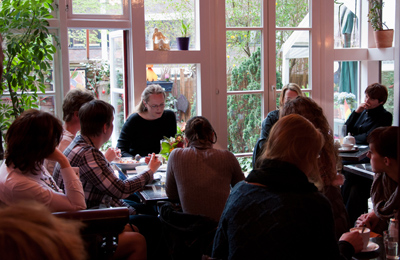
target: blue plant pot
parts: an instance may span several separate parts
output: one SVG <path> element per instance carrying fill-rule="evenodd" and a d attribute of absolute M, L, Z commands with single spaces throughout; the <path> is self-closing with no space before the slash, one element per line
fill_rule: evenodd
<path fill-rule="evenodd" d="M 171 92 L 173 84 L 173 82 L 169 81 L 147 81 L 147 85 L 157 84 L 164 88 L 165 91 L 167 92 Z"/>

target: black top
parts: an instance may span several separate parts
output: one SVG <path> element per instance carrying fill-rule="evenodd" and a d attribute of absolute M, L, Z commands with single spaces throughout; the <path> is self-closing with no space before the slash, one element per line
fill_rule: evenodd
<path fill-rule="evenodd" d="M 392 122 L 392 114 L 383 108 L 383 104 L 373 109 L 364 110 L 363 112 L 359 113 L 353 111 L 352 113 L 344 125 L 347 125 L 347 132 L 350 132 L 352 136 L 354 136 L 357 144 L 367 144 L 367 138 L 368 134 L 378 127 L 391 126 Z"/>
<path fill-rule="evenodd" d="M 122 157 L 129 157 L 137 155 L 146 156 L 150 153 L 159 153 L 161 149 L 160 142 L 164 137 L 174 137 L 177 131 L 177 127 L 176 118 L 174 112 L 169 110 L 164 110 L 163 114 L 159 119 L 153 120 L 147 120 L 143 118 L 137 113 L 132 114 L 127 120 L 123 126 L 118 141 L 117 146 L 121 151 Z"/>
<path fill-rule="evenodd" d="M 221 217 L 214 241 L 212 256 L 221 259 L 319 259 L 350 259 L 354 252 L 353 246 L 345 241 L 336 242 L 331 205 L 328 201 L 307 178 L 305 174 L 292 164 L 275 160 L 264 160 L 258 169 L 251 172 L 245 182 L 241 182 L 235 185 L 228 199 Z M 266 186 L 261 186 L 250 184 L 248 182 L 261 184 Z"/>
<path fill-rule="evenodd" d="M 275 110 L 268 113 L 267 117 L 263 120 L 262 125 L 261 133 L 260 137 L 256 143 L 256 144 L 253 150 L 253 161 L 252 159 L 253 168 L 256 168 L 256 162 L 258 158 L 261 154 L 263 150 L 262 147 L 266 142 L 268 139 L 270 131 L 272 127 L 279 119 L 279 110 Z"/>

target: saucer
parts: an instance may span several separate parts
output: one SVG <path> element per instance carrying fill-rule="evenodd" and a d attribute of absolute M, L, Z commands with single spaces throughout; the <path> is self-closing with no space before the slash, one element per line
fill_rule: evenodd
<path fill-rule="evenodd" d="M 370 252 L 375 251 L 379 249 L 379 245 L 371 241 L 370 241 L 367 246 L 367 248 L 362 250 L 361 252 Z"/>

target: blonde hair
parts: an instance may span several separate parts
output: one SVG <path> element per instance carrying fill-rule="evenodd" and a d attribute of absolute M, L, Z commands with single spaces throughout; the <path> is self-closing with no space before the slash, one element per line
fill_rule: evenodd
<path fill-rule="evenodd" d="M 139 104 L 137 105 L 135 109 L 137 113 L 142 113 L 146 111 L 147 111 L 147 109 L 144 104 L 145 102 L 146 104 L 149 100 L 150 95 L 155 94 L 163 94 L 164 98 L 164 100 L 166 96 L 164 88 L 157 84 L 153 84 L 148 86 L 144 89 L 144 90 L 141 95 L 141 100 Z"/>
<path fill-rule="evenodd" d="M 320 176 L 318 172 L 318 155 L 324 143 L 323 135 L 318 131 L 310 121 L 299 115 L 293 114 L 282 118 L 272 127 L 268 141 L 265 150 L 261 156 L 261 159 L 273 159 L 291 163 L 302 169 L 311 165 L 312 169 L 309 173 L 305 173 L 310 181 L 316 185 L 320 190 L 322 188 Z"/>
<path fill-rule="evenodd" d="M 304 96 L 302 92 L 300 87 L 295 83 L 289 83 L 282 88 L 281 93 L 279 100 L 279 105 L 281 108 L 284 104 L 284 99 L 285 95 L 288 90 L 295 91 L 298 95 L 299 96 Z"/>
<path fill-rule="evenodd" d="M 79 222 L 58 218 L 51 214 L 49 210 L 43 205 L 35 202 L 23 203 L 5 207 L 0 210 L 0 259 L 13 259 L 26 260 L 30 259 L 53 260 L 82 260 L 86 259 L 86 252 L 84 248 L 84 243 L 80 236 L 79 230 L 83 224 Z"/>
<path fill-rule="evenodd" d="M 310 121 L 314 126 L 320 130 L 324 137 L 325 143 L 321 151 L 320 158 L 318 162 L 319 166 L 319 171 L 322 179 L 325 185 L 331 185 L 337 181 L 339 181 L 337 175 L 337 163 L 341 164 L 338 154 L 338 150 L 334 147 L 334 143 L 333 132 L 325 116 L 321 107 L 314 101 L 310 98 L 306 97 L 298 97 L 294 99 L 287 102 L 280 111 L 280 117 L 286 116 L 292 114 L 298 114 L 304 117 Z"/>

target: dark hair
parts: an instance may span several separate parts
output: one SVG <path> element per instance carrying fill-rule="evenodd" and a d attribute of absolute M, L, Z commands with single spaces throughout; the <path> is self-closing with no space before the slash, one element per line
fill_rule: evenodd
<path fill-rule="evenodd" d="M 104 101 L 100 100 L 93 100 L 86 103 L 80 108 L 78 115 L 80 120 L 81 130 L 81 134 L 85 136 L 99 136 L 101 133 L 105 124 L 109 125 L 112 123 L 114 111 L 114 107 L 110 104 Z"/>
<path fill-rule="evenodd" d="M 73 89 L 68 92 L 64 98 L 63 103 L 63 119 L 65 122 L 69 122 L 73 117 L 74 113 L 79 110 L 82 105 L 94 99 L 93 93 L 87 90 L 75 89 Z"/>
<path fill-rule="evenodd" d="M 333 132 L 330 127 L 329 123 L 326 118 L 321 107 L 314 101 L 311 98 L 299 96 L 294 99 L 287 102 L 283 107 L 280 112 L 281 117 L 291 114 L 298 114 L 304 117 L 310 121 L 314 126 L 320 130 L 324 137 L 325 141 L 324 145 L 321 151 L 319 162 L 319 169 L 322 179 L 326 185 L 330 185 L 335 179 L 337 174 L 336 163 L 340 161 L 337 149 L 335 149 L 334 144 Z"/>
<path fill-rule="evenodd" d="M 43 163 L 44 159 L 54 152 L 60 141 L 63 129 L 60 121 L 49 113 L 40 111 L 35 109 L 29 109 L 21 114 L 12 124 L 8 130 L 6 136 L 7 149 L 5 154 L 7 166 L 14 166 L 24 172 L 29 172 L 38 171 Z"/>
<path fill-rule="evenodd" d="M 374 147 L 378 154 L 383 157 L 393 158 L 393 159 L 397 160 L 397 149 L 398 131 L 398 127 L 392 126 L 388 126 L 390 127 L 381 127 L 377 128 L 370 133 L 367 138 L 367 142 L 370 144 L 374 144 Z"/>
<path fill-rule="evenodd" d="M 365 91 L 365 94 L 368 94 L 369 97 L 373 99 L 377 99 L 379 102 L 383 102 L 383 104 L 385 104 L 387 100 L 388 95 L 388 91 L 386 87 L 387 86 L 382 85 L 378 83 L 374 83 L 370 85 L 369 85 Z"/>
<path fill-rule="evenodd" d="M 197 116 L 190 118 L 187 122 L 185 128 L 185 136 L 189 141 L 189 145 L 191 144 L 190 143 L 195 141 L 199 141 L 203 143 L 210 142 L 213 144 L 215 144 L 217 140 L 217 135 L 215 131 L 210 123 L 205 117 L 201 116 Z"/>

